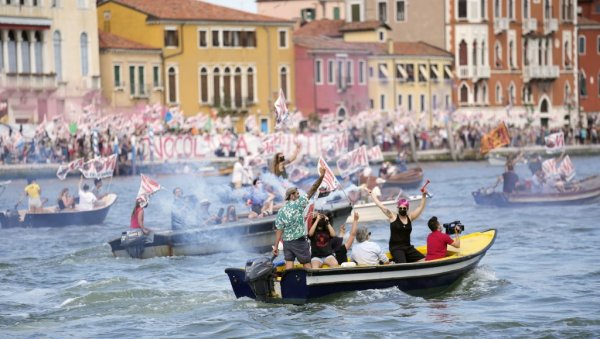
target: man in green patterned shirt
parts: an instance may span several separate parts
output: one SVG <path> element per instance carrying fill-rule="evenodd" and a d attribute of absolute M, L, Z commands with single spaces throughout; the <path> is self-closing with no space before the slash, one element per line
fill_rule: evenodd
<path fill-rule="evenodd" d="M 303 215 L 304 210 L 308 204 L 309 199 L 313 196 L 319 186 L 320 186 L 325 175 L 325 168 L 320 168 L 320 176 L 311 187 L 306 196 L 301 196 L 297 188 L 293 187 L 287 189 L 285 198 L 287 202 L 277 213 L 277 217 L 275 223 L 277 229 L 275 245 L 273 249 L 273 254 L 278 256 L 278 248 L 279 242 L 283 239 L 284 256 L 286 269 L 292 269 L 296 257 L 300 263 L 306 268 L 311 268 L 311 256 L 309 244 L 306 236 L 307 232 L 304 222 Z"/>

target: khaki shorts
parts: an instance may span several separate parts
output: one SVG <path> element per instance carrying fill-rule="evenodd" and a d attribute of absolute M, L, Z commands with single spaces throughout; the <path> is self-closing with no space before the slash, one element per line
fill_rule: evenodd
<path fill-rule="evenodd" d="M 284 255 L 285 261 L 294 261 L 296 258 L 302 264 L 306 264 L 311 262 L 311 256 L 309 243 L 304 235 L 303 237 L 294 240 L 288 241 L 283 241 Z"/>
<path fill-rule="evenodd" d="M 29 198 L 28 205 L 29 203 L 29 209 L 37 208 L 41 208 L 42 207 L 42 203 L 40 198 L 38 197 L 36 198 Z"/>

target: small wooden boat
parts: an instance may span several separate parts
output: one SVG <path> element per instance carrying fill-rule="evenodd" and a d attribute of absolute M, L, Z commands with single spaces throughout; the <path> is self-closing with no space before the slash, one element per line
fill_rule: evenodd
<path fill-rule="evenodd" d="M 224 271 L 228 276 L 236 298 L 247 297 L 269 303 L 282 303 L 303 304 L 328 295 L 345 292 L 396 287 L 406 293 L 413 295 L 432 295 L 440 293 L 451 287 L 462 277 L 476 266 L 494 242 L 496 237 L 496 229 L 490 229 L 483 232 L 472 233 L 461 237 L 461 249 L 448 250 L 448 255 L 444 258 L 436 260 L 412 263 L 367 266 L 359 265 L 348 267 L 313 269 L 305 269 L 298 266 L 290 270 L 285 270 L 281 267 L 274 268 L 270 258 L 262 258 L 247 261 L 245 268 L 228 268 Z M 416 248 L 422 253 L 426 254 L 426 246 Z"/>
<path fill-rule="evenodd" d="M 45 207 L 43 212 L 37 213 L 30 213 L 26 210 L 13 211 L 9 210 L 5 212 L 0 212 L 0 223 L 2 228 L 19 227 L 59 227 L 73 225 L 91 225 L 103 223 L 111 207 L 117 199 L 117 194 L 111 193 L 105 196 L 100 200 L 102 204 L 91 210 L 68 209 L 59 211 L 57 206 Z"/>
<path fill-rule="evenodd" d="M 174 231 L 170 230 L 164 231 L 158 231 L 148 236 L 144 236 L 140 231 L 134 230 L 122 233 L 121 237 L 109 241 L 113 255 L 119 257 L 148 258 L 166 256 L 202 255 L 241 250 L 252 250 L 260 252 L 270 251 L 275 239 L 275 224 L 276 214 L 264 217 L 250 219 L 243 218 L 236 222 L 206 226 L 201 226 L 183 230 Z M 346 202 L 331 204 L 324 204 L 324 208 L 331 211 L 334 217 L 334 227 L 338 228 L 345 222 L 351 211 L 351 206 Z"/>
<path fill-rule="evenodd" d="M 406 171 L 394 174 L 386 178 L 383 178 L 387 181 L 383 185 L 383 189 L 390 188 L 415 189 L 419 187 L 423 179 L 423 171 L 421 167 L 414 167 L 416 168 L 411 168 Z"/>
<path fill-rule="evenodd" d="M 566 186 L 564 192 L 554 191 L 555 192 L 535 193 L 527 191 L 516 191 L 510 194 L 501 192 L 494 191 L 490 189 L 481 189 L 472 193 L 476 203 L 480 205 L 488 205 L 505 207 L 512 206 L 548 205 L 549 204 L 560 205 L 577 204 L 592 200 L 600 196 L 600 176 L 591 176 L 579 181 L 575 181 Z"/>
<path fill-rule="evenodd" d="M 361 203 L 353 205 L 353 212 L 358 212 L 360 222 L 381 221 L 387 220 L 386 216 L 383 213 L 379 208 L 374 202 L 369 202 L 365 203 Z M 418 195 L 411 195 L 406 198 L 409 202 L 409 211 L 413 211 L 419 206 L 421 202 L 422 196 Z M 384 206 L 392 211 L 396 211 L 398 207 L 397 206 L 397 202 L 396 198 L 391 200 L 381 201 Z M 346 222 L 351 223 L 353 220 L 353 213 L 351 213 Z"/>

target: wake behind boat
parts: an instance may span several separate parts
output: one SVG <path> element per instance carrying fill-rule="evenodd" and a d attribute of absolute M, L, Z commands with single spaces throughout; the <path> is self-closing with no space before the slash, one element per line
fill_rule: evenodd
<path fill-rule="evenodd" d="M 248 261 L 245 268 L 228 268 L 224 271 L 228 276 L 236 298 L 247 297 L 269 303 L 282 303 L 303 304 L 325 296 L 344 292 L 395 287 L 411 295 L 431 295 L 440 293 L 451 287 L 462 277 L 476 266 L 496 240 L 496 229 L 490 229 L 483 232 L 472 233 L 461 237 L 461 249 L 449 249 L 446 258 L 430 261 L 402 264 L 378 265 L 314 269 L 295 268 L 290 270 L 285 270 L 281 267 L 274 268 L 269 258 L 261 258 L 254 261 Z M 423 254 L 427 252 L 426 245 L 416 248 Z"/>
<path fill-rule="evenodd" d="M 0 223 L 2 228 L 21 227 L 59 227 L 73 225 L 91 225 L 103 223 L 110 209 L 117 199 L 117 194 L 111 193 L 100 199 L 101 204 L 90 210 L 69 209 L 59 210 L 57 206 L 44 207 L 43 212 L 35 213 L 31 213 L 26 210 L 8 210 L 4 212 L 0 212 Z"/>
<path fill-rule="evenodd" d="M 117 257 L 148 258 L 166 256 L 201 255 L 242 250 L 264 252 L 270 250 L 275 238 L 275 214 L 259 218 L 248 219 L 244 218 L 236 222 L 207 226 L 201 226 L 179 231 L 157 231 L 145 237 L 139 230 L 124 232 L 121 237 L 109 241 L 113 255 Z M 332 211 L 334 218 L 334 227 L 339 228 L 346 220 L 350 214 L 352 208 L 347 202 L 332 203 L 325 204 L 320 208 Z"/>

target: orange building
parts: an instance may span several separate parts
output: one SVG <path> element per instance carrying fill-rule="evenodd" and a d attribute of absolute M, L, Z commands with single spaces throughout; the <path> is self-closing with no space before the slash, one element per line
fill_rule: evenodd
<path fill-rule="evenodd" d="M 600 64 L 599 60 L 600 54 L 600 0 L 579 0 L 578 4 L 580 8 L 577 27 L 578 29 L 578 59 L 579 79 L 578 83 L 579 95 L 579 110 L 582 119 L 581 124 L 587 127 L 588 121 L 593 119 L 600 111 Z"/>

